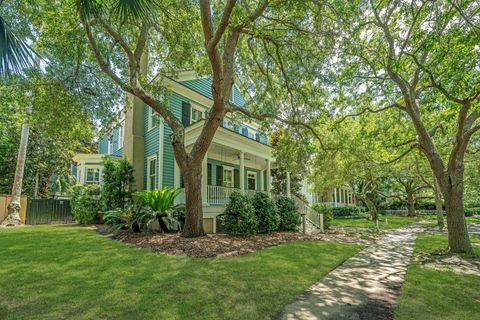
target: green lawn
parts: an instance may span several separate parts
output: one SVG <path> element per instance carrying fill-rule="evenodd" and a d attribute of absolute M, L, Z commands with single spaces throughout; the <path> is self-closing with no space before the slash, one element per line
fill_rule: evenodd
<path fill-rule="evenodd" d="M 4 230 L 0 230 L 0 319 L 269 319 L 308 287 L 342 262 L 360 250 L 360 246 L 318 241 L 295 242 L 262 250 L 246 256 L 204 259 L 172 256 L 136 247 L 103 237 L 93 231 L 78 227 L 56 226 L 39 226 Z"/>
<path fill-rule="evenodd" d="M 480 217 L 467 217 L 466 220 L 468 222 L 480 222 Z"/>
<path fill-rule="evenodd" d="M 463 275 L 455 273 L 452 271 L 444 271 L 426 268 L 422 268 L 419 264 L 414 262 L 408 268 L 406 279 L 402 289 L 399 305 L 396 311 L 395 320 L 401 320 L 420 319 L 424 320 L 457 319 L 478 319 L 480 312 L 480 276 L 472 275 Z M 443 249 L 447 247 L 447 235 L 440 235 L 422 234 L 417 237 L 415 248 L 415 253 L 433 251 L 439 249 Z M 480 242 L 479 236 L 471 236 L 473 242 Z M 480 254 L 480 248 L 476 248 L 476 252 Z"/>
<path fill-rule="evenodd" d="M 384 215 L 380 217 L 379 226 L 380 229 L 394 229 L 399 228 L 405 225 L 420 221 L 426 219 L 425 217 L 405 217 L 390 215 Z M 375 228 L 375 222 L 363 217 L 335 217 L 330 225 L 335 226 L 362 227 L 365 228 Z"/>

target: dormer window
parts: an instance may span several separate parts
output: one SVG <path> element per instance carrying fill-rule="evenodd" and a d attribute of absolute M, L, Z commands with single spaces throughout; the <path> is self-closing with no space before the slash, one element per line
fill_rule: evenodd
<path fill-rule="evenodd" d="M 191 124 L 195 123 L 203 119 L 203 111 L 198 106 L 192 105 L 191 114 Z"/>

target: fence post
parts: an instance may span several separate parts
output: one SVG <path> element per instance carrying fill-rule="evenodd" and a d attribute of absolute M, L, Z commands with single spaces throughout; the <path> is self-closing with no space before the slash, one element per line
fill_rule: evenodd
<path fill-rule="evenodd" d="M 319 213 L 319 215 L 320 229 L 323 234 L 324 231 L 324 222 L 323 217 L 324 217 L 323 213 Z"/>
<path fill-rule="evenodd" d="M 306 234 L 306 217 L 305 213 L 302 213 L 302 222 L 303 234 Z"/>

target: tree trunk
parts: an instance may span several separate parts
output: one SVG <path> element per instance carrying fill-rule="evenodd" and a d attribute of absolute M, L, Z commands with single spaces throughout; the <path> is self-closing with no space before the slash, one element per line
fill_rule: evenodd
<path fill-rule="evenodd" d="M 451 252 L 456 253 L 462 253 L 473 254 L 465 219 L 463 201 L 463 176 L 459 177 L 462 174 L 457 173 L 456 175 L 450 174 L 448 186 L 444 192 L 445 207 L 447 216 L 448 236 L 449 247 Z"/>
<path fill-rule="evenodd" d="M 415 207 L 415 201 L 413 192 L 411 190 L 407 190 L 407 210 L 408 210 L 407 214 L 409 217 L 413 217 L 416 216 Z"/>
<path fill-rule="evenodd" d="M 437 220 L 437 225 L 441 231 L 444 227 L 443 205 L 441 194 L 436 178 L 434 176 L 434 185 L 435 201 Z"/>
<path fill-rule="evenodd" d="M 21 225 L 20 211 L 21 209 L 21 197 L 23 178 L 27 149 L 29 133 L 29 124 L 23 124 L 22 127 L 21 137 L 19 150 L 18 152 L 16 168 L 13 186 L 12 189 L 12 196 L 10 204 L 8 206 L 8 215 L 4 221 L 3 220 L 2 226 L 16 226 Z"/>
<path fill-rule="evenodd" d="M 183 176 L 185 191 L 185 201 L 186 207 L 185 224 L 182 230 L 182 237 L 195 237 L 204 236 L 205 234 L 203 227 L 203 214 L 202 189 L 202 174 L 201 161 L 199 165 L 193 165 L 189 166 L 189 170 Z"/>

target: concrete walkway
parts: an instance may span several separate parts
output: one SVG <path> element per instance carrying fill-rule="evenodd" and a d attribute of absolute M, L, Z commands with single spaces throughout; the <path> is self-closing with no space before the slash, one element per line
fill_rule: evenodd
<path fill-rule="evenodd" d="M 382 319 L 393 319 L 396 306 L 401 287 L 403 283 L 407 267 L 411 260 L 416 233 L 421 231 L 414 225 L 399 229 L 393 230 L 374 244 L 360 252 L 329 273 L 300 297 L 297 301 L 287 306 L 277 319 L 363 319 L 369 320 Z"/>

